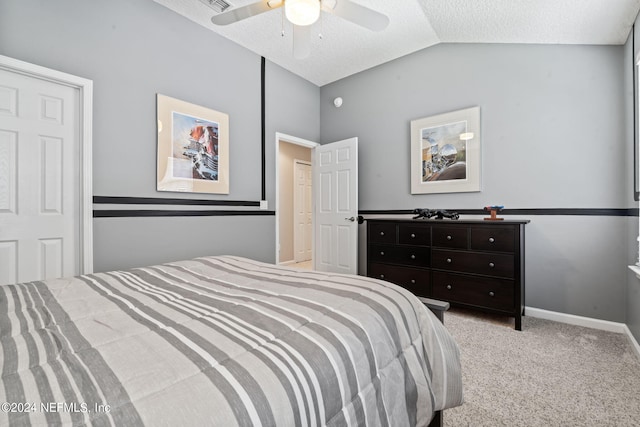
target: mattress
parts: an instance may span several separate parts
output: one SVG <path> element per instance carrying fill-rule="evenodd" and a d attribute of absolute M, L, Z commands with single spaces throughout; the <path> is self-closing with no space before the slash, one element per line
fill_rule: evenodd
<path fill-rule="evenodd" d="M 435 411 L 459 405 L 463 399 L 458 346 L 442 324 L 411 293 L 393 284 L 366 277 L 298 270 L 230 256 L 200 258 L 147 267 L 20 284 L 0 286 L 0 354 L 2 370 L 0 425 L 135 425 L 294 426 L 427 426 Z"/>

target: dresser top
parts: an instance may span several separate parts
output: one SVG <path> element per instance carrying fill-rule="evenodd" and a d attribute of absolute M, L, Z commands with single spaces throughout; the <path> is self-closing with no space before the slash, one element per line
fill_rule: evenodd
<path fill-rule="evenodd" d="M 506 219 L 502 220 L 485 220 L 481 219 L 477 220 L 468 220 L 436 219 L 417 219 L 395 218 L 396 219 L 388 218 L 372 218 L 365 221 L 384 222 L 407 223 L 413 223 L 417 224 L 421 223 L 428 224 L 437 224 L 452 225 L 459 224 L 490 225 L 511 224 L 509 225 L 518 224 L 526 224 L 530 222 L 530 220 L 510 220 Z"/>

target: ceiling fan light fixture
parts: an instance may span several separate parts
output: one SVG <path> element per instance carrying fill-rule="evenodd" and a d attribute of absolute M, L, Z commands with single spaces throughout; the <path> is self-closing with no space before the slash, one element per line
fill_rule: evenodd
<path fill-rule="evenodd" d="M 285 14 L 288 20 L 294 24 L 300 26 L 307 26 L 312 24 L 318 20 L 320 13 L 320 0 L 286 0 L 284 4 Z"/>

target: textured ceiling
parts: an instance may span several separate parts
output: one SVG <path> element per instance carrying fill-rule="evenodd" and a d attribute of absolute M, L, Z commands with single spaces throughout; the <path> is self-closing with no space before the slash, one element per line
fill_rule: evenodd
<path fill-rule="evenodd" d="M 328 13 L 322 13 L 321 19 L 312 28 L 311 54 L 305 59 L 294 59 L 292 51 L 292 26 L 283 17 L 282 8 L 264 13 L 227 26 L 215 26 L 210 19 L 217 13 L 198 0 L 153 0 L 158 3 L 227 38 L 319 86 L 323 85 L 438 43 L 508 43 L 620 45 L 625 43 L 640 8 L 640 0 L 372 0 L 351 0 L 390 17 L 390 25 L 383 32 L 373 32 Z M 233 9 L 259 0 L 226 0 Z"/>

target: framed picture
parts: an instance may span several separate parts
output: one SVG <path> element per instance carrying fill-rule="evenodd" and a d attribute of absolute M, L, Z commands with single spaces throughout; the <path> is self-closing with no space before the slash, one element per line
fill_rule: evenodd
<path fill-rule="evenodd" d="M 462 192 L 471 192 L 480 191 L 481 166 L 480 111 L 479 106 L 433 116 L 411 121 L 411 194 L 418 194 Z"/>
<path fill-rule="evenodd" d="M 166 96 L 157 93 L 157 124 L 158 128 L 157 149 L 157 190 L 162 191 L 225 194 L 229 194 L 229 119 L 227 114 Z"/>

